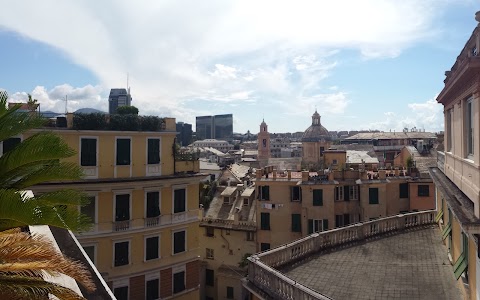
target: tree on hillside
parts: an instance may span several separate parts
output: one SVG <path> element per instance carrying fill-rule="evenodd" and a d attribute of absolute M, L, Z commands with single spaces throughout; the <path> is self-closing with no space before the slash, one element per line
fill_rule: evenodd
<path fill-rule="evenodd" d="M 8 94 L 4 91 L 0 91 L 0 140 L 3 144 L 3 152 L 0 158 L 0 232 L 0 282 L 0 299 L 38 299 L 40 295 L 51 293 L 62 299 L 76 299 L 81 297 L 72 297 L 73 291 L 68 292 L 65 288 L 45 282 L 39 275 L 45 272 L 50 274 L 63 273 L 77 279 L 88 288 L 92 288 L 88 273 L 75 263 L 48 251 L 49 243 L 40 237 L 33 237 L 14 228 L 32 225 L 50 225 L 76 231 L 86 230 L 90 227 L 89 218 L 79 213 L 78 206 L 87 204 L 84 194 L 76 190 L 64 189 L 29 197 L 25 191 L 34 185 L 49 181 L 80 180 L 83 172 L 77 164 L 60 161 L 75 154 L 61 138 L 51 132 L 38 132 L 21 141 L 16 137 L 44 124 L 44 120 L 36 115 L 19 111 L 20 105 L 7 108 Z M 6 294 L 16 297 L 1 297 Z M 65 292 L 60 294 L 59 289 Z"/>
<path fill-rule="evenodd" d="M 125 115 L 130 114 L 138 115 L 139 111 L 135 106 L 119 106 L 116 111 L 117 114 Z"/>

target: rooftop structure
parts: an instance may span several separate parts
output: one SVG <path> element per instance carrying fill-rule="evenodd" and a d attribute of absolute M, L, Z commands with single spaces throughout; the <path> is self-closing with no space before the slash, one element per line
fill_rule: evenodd
<path fill-rule="evenodd" d="M 126 89 L 122 88 L 115 88 L 110 90 L 109 99 L 108 97 L 109 105 L 109 114 L 115 114 L 117 110 L 118 107 L 123 106 L 130 106 L 131 104 L 132 98 L 130 92 L 130 88 Z"/>
<path fill-rule="evenodd" d="M 254 295 L 261 299 L 462 299 L 450 266 L 443 246 L 440 241 L 440 230 L 433 226 L 436 211 L 420 212 L 383 218 L 338 229 L 312 234 L 306 237 L 249 257 L 249 269 L 248 276 L 244 281 L 244 286 Z"/>

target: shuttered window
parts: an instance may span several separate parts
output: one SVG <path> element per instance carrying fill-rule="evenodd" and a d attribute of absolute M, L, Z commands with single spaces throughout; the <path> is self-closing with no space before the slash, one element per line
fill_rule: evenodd
<path fill-rule="evenodd" d="M 408 183 L 400 183 L 399 186 L 400 198 L 409 198 L 409 188 Z"/>
<path fill-rule="evenodd" d="M 117 146 L 116 161 L 116 165 L 130 165 L 130 155 L 131 157 L 130 148 L 131 140 L 129 139 L 117 139 L 116 146 Z"/>
<path fill-rule="evenodd" d="M 125 242 L 121 242 L 115 243 L 115 254 L 114 265 L 117 266 L 128 265 L 129 263 L 129 243 L 130 242 L 126 241 Z"/>
<path fill-rule="evenodd" d="M 146 284 L 146 300 L 154 300 L 159 299 L 159 279 L 154 279 L 152 280 L 148 280 Z"/>
<path fill-rule="evenodd" d="M 184 188 L 182 189 L 178 189 L 174 190 L 174 213 L 186 212 L 186 192 Z"/>
<path fill-rule="evenodd" d="M 186 249 L 185 244 L 186 232 L 184 231 L 173 232 L 174 240 L 174 254 L 184 252 Z"/>
<path fill-rule="evenodd" d="M 185 271 L 180 271 L 182 272 L 174 273 L 173 276 L 173 294 L 181 292 L 185 290 Z"/>
<path fill-rule="evenodd" d="M 313 206 L 323 206 L 323 190 L 321 189 L 314 189 L 313 192 Z"/>
<path fill-rule="evenodd" d="M 159 198 L 159 192 L 157 191 L 155 192 L 147 192 L 147 204 L 146 209 L 147 209 L 146 213 L 146 217 L 149 218 L 156 217 L 160 215 Z"/>
<path fill-rule="evenodd" d="M 119 195 L 116 195 L 115 214 L 115 221 L 123 221 L 130 220 L 130 206 L 129 208 L 130 202 L 129 204 L 130 195 L 128 194 L 123 194 Z"/>
<path fill-rule="evenodd" d="M 91 138 L 82 138 L 81 141 L 81 166 L 96 166 L 97 164 L 97 158 L 96 160 L 97 152 L 97 139 Z"/>
<path fill-rule="evenodd" d="M 270 230 L 270 213 L 261 213 L 261 230 Z"/>
<path fill-rule="evenodd" d="M 159 164 L 160 162 L 160 139 L 148 139 L 148 156 L 147 161 L 148 159 L 148 164 Z"/>
<path fill-rule="evenodd" d="M 378 188 L 369 188 L 369 204 L 379 204 L 379 201 Z"/>
<path fill-rule="evenodd" d="M 292 232 L 300 232 L 302 231 L 301 224 L 301 214 L 292 214 L 291 217 L 291 228 Z"/>
<path fill-rule="evenodd" d="M 155 237 L 151 237 L 146 239 L 146 246 L 145 244 L 146 250 L 145 259 L 148 260 L 155 259 L 159 258 L 159 237 L 157 236 Z"/>

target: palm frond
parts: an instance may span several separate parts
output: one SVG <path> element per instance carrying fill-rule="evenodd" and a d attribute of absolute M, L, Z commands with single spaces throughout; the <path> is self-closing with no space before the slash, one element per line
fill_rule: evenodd
<path fill-rule="evenodd" d="M 45 120 L 34 114 L 27 113 L 23 112 L 19 112 L 20 105 L 11 108 L 7 108 L 8 95 L 6 91 L 0 91 L 0 128 L 3 130 L 0 130 L 0 141 L 2 141 L 16 135 L 31 129 L 37 128 L 45 124 Z"/>
<path fill-rule="evenodd" d="M 31 186 L 44 182 L 66 180 L 75 180 L 80 178 L 83 176 L 83 172 L 81 168 L 76 163 L 62 162 L 57 163 L 49 164 L 43 166 L 36 170 L 32 170 L 29 174 L 25 174 L 25 177 L 15 178 L 11 178 L 11 185 L 8 187 L 19 189 L 24 189 Z"/>
<path fill-rule="evenodd" d="M 0 189 L 0 230 L 4 230 L 9 229 L 13 226 L 38 225 L 44 225 L 46 224 L 75 231 L 81 231 L 88 230 L 91 225 L 91 220 L 86 216 L 80 213 L 77 206 L 84 204 L 86 200 L 80 192 L 72 190 L 61 190 L 49 193 L 36 197 L 29 198 L 13 189 Z"/>

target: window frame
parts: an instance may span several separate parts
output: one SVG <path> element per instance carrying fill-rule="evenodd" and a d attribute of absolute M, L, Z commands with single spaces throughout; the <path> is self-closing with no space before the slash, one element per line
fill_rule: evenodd
<path fill-rule="evenodd" d="M 260 201 L 269 201 L 270 199 L 269 194 L 269 185 L 263 185 L 259 186 L 259 197 Z"/>
<path fill-rule="evenodd" d="M 161 234 L 156 234 L 154 235 L 148 235 L 144 236 L 144 262 L 147 262 L 161 259 Z M 156 238 L 158 239 L 157 250 L 157 257 L 148 259 L 147 256 L 147 240 L 152 238 Z"/>
<path fill-rule="evenodd" d="M 147 294 L 148 288 L 147 290 L 148 284 L 146 284 L 150 281 L 158 280 L 158 291 L 157 289 L 158 296 L 159 297 L 155 299 L 160 299 L 160 287 L 161 285 L 159 272 L 154 272 L 156 273 L 145 274 L 145 299 L 149 299 L 147 298 Z"/>
<path fill-rule="evenodd" d="M 407 182 L 403 182 L 405 183 L 399 183 L 399 198 L 401 199 L 405 199 L 409 198 L 409 183 Z M 402 191 L 402 187 L 403 187 L 407 186 L 406 187 L 406 191 L 405 190 L 405 188 L 403 189 L 403 193 Z M 405 196 L 406 197 L 404 197 L 401 196 Z M 406 193 L 406 196 L 405 195 L 405 193 Z"/>
<path fill-rule="evenodd" d="M 127 220 L 132 220 L 132 191 L 130 190 L 126 191 L 115 191 L 113 197 L 113 217 L 112 219 L 114 223 L 117 222 L 128 221 L 126 220 L 122 220 L 116 221 L 116 210 L 117 202 L 116 200 L 117 196 L 122 195 L 129 195 L 129 219 Z"/>
<path fill-rule="evenodd" d="M 465 158 L 473 160 L 475 152 L 475 143 L 474 145 L 475 139 L 474 140 L 475 132 L 475 119 L 474 115 L 475 111 L 474 106 L 473 96 L 469 96 L 465 101 L 464 106 L 465 106 L 464 111 L 464 131 L 463 135 L 465 139 Z"/>
<path fill-rule="evenodd" d="M 115 296 L 115 289 L 119 288 L 123 288 L 126 287 L 127 289 L 127 299 L 130 299 L 130 282 L 129 278 L 124 278 L 126 279 L 117 280 L 113 282 L 112 287 L 112 292 Z"/>
<path fill-rule="evenodd" d="M 344 186 L 335 186 L 334 195 L 334 201 L 344 201 Z"/>
<path fill-rule="evenodd" d="M 162 154 L 161 148 L 162 140 L 161 142 L 161 137 L 146 137 L 146 164 L 151 166 L 154 165 L 160 165 L 162 160 L 161 157 L 161 152 Z M 150 146 L 149 140 L 158 140 L 158 162 L 153 162 L 151 164 L 149 159 L 150 157 L 149 144 Z"/>
<path fill-rule="evenodd" d="M 172 214 L 177 214 L 186 213 L 188 210 L 188 190 L 186 185 L 180 185 L 182 186 L 178 186 L 172 187 Z M 181 211 L 175 212 L 175 191 L 180 190 L 182 189 L 185 191 L 184 210 L 185 211 Z"/>
<path fill-rule="evenodd" d="M 453 121 L 452 123 L 453 117 L 453 108 L 449 108 L 451 109 L 446 110 L 446 117 L 445 115 L 446 121 L 445 119 L 446 127 L 445 125 L 446 133 L 446 151 L 450 153 L 454 152 L 453 151 L 453 144 L 454 146 L 453 139 Z"/>
<path fill-rule="evenodd" d="M 260 229 L 263 230 L 271 230 L 270 213 L 266 212 L 261 212 L 260 215 Z M 267 223 L 264 227 L 264 223 L 266 220 L 264 221 L 264 215 L 266 219 L 267 217 L 268 215 L 268 225 Z"/>
<path fill-rule="evenodd" d="M 214 254 L 214 249 L 212 248 L 206 248 L 205 257 L 207 259 L 214 260 L 215 255 Z"/>
<path fill-rule="evenodd" d="M 97 258 L 97 243 L 87 243 L 82 245 L 82 250 L 88 255 L 86 255 L 91 261 L 94 265 L 95 265 Z M 90 257 L 85 249 L 87 247 L 93 247 L 93 258 Z"/>
<path fill-rule="evenodd" d="M 125 266 L 129 266 L 131 263 L 131 239 L 123 239 L 121 240 L 117 240 L 113 241 L 113 251 L 112 264 L 113 268 L 121 267 Z M 115 265 L 116 257 L 116 250 L 115 245 L 120 243 L 124 243 L 126 242 L 128 243 L 128 247 L 127 260 L 128 260 L 127 264 L 117 265 Z"/>
<path fill-rule="evenodd" d="M 128 136 L 116 136 L 115 139 L 115 166 L 132 166 L 132 137 Z M 129 163 L 127 164 L 118 164 L 118 152 L 119 154 L 118 147 L 118 140 L 128 140 L 130 141 L 129 146 Z"/>
<path fill-rule="evenodd" d="M 185 291 L 186 289 L 186 269 L 185 265 L 173 268 L 172 269 L 172 295 L 179 294 Z M 175 291 L 175 274 L 181 273 L 182 272 L 184 273 L 183 280 L 183 290 L 176 292 Z"/>
<path fill-rule="evenodd" d="M 172 255 L 179 255 L 188 252 L 187 241 L 188 238 L 187 233 L 187 229 L 185 228 L 180 228 L 182 229 L 172 230 Z M 175 234 L 183 231 L 184 233 L 184 250 L 179 252 L 175 252 Z"/>
<path fill-rule="evenodd" d="M 230 286 L 226 286 L 226 299 L 234 299 L 234 287 Z"/>
<path fill-rule="evenodd" d="M 79 156 L 79 165 L 82 167 L 98 167 L 99 165 L 98 157 L 99 155 L 99 137 L 97 136 L 80 136 L 79 139 L 79 147 L 80 151 Z M 95 146 L 95 165 L 83 165 L 82 160 L 82 152 L 83 154 L 82 147 L 82 143 L 84 139 L 87 140 L 95 140 L 96 145 Z"/>
<path fill-rule="evenodd" d="M 369 187 L 369 205 L 376 205 L 380 204 L 379 188 L 377 187 Z M 376 192 L 376 201 L 374 198 L 372 201 L 372 194 L 371 192 L 375 190 Z"/>
<path fill-rule="evenodd" d="M 162 215 L 161 210 L 161 190 L 157 189 L 145 189 L 144 194 L 144 217 L 145 219 L 150 218 L 158 217 Z M 148 217 L 148 194 L 150 193 L 158 193 L 158 203 L 159 215 L 157 216 L 152 217 Z"/>
<path fill-rule="evenodd" d="M 420 197 L 430 197 L 430 189 L 429 185 L 420 185 L 420 183 L 417 187 L 417 196 Z M 422 187 L 422 191 L 421 193 L 421 189 Z M 426 191 L 425 189 L 426 187 Z"/>
<path fill-rule="evenodd" d="M 22 143 L 24 139 L 23 136 L 24 135 L 14 135 L 16 136 L 12 136 L 9 138 L 5 140 L 12 139 L 20 139 L 20 143 Z M 5 155 L 3 146 L 4 145 L 4 141 L 0 141 L 0 157 L 3 156 L 4 153 Z"/>
<path fill-rule="evenodd" d="M 323 206 L 323 189 L 313 189 L 312 192 L 312 206 Z M 316 193 L 320 192 L 320 199 L 316 199 L 315 195 Z"/>
<path fill-rule="evenodd" d="M 214 237 L 215 235 L 215 228 L 210 226 L 206 226 L 205 229 L 205 236 L 210 237 Z"/>
<path fill-rule="evenodd" d="M 301 192 L 302 194 L 301 187 L 296 185 L 290 187 L 290 201 L 293 202 L 301 202 L 302 198 Z M 294 198 L 295 190 L 297 190 L 298 194 L 298 199 L 296 198 Z"/>
<path fill-rule="evenodd" d="M 93 220 L 92 221 L 94 225 L 97 224 L 98 224 L 98 194 L 91 194 L 87 192 L 87 198 L 93 198 L 94 203 L 95 207 L 95 215 Z M 82 206 L 79 205 L 78 209 L 81 214 L 82 212 Z"/>
<path fill-rule="evenodd" d="M 297 232 L 301 233 L 302 231 L 302 224 L 301 219 L 302 221 L 302 215 L 300 214 L 291 214 L 291 231 L 293 232 Z"/>
<path fill-rule="evenodd" d="M 207 286 L 214 287 L 215 285 L 215 271 L 212 269 L 205 268 L 205 285 Z M 210 278 L 211 276 L 211 280 L 209 280 Z M 210 273 L 211 275 L 207 274 Z"/>

